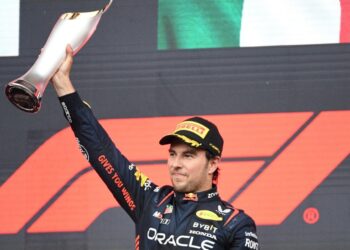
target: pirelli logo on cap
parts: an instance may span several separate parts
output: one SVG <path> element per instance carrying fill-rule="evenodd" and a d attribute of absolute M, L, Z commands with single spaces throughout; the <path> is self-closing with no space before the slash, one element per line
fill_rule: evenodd
<path fill-rule="evenodd" d="M 182 130 L 188 131 L 193 133 L 197 135 L 203 139 L 205 138 L 209 131 L 209 129 L 201 124 L 191 121 L 185 121 L 183 122 L 178 124 L 174 132 L 175 133 Z"/>

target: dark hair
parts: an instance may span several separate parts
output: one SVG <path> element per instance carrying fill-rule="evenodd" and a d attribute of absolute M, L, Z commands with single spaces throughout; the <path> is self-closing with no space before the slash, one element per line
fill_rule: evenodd
<path fill-rule="evenodd" d="M 219 167 L 218 167 L 213 174 L 212 182 L 216 185 L 218 183 L 219 171 Z M 208 161 L 209 161 L 215 158 L 216 156 L 208 151 L 206 149 L 205 154 Z"/>

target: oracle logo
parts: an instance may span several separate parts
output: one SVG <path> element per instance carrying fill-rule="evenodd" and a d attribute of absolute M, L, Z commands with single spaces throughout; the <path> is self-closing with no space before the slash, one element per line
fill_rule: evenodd
<path fill-rule="evenodd" d="M 203 116 L 217 124 L 225 140 L 225 145 L 218 186 L 220 196 L 238 207 L 242 208 L 253 217 L 258 225 L 279 225 L 306 199 L 349 154 L 350 148 L 350 111 L 326 111 L 318 113 L 309 112 L 217 115 Z M 0 188 L 0 234 L 15 234 L 22 230 L 31 233 L 84 231 L 107 209 L 119 206 L 102 182 L 79 151 L 70 128 L 66 128 L 52 136 L 35 151 Z M 158 117 L 154 118 L 110 119 L 100 121 L 121 150 L 132 162 L 139 163 L 138 166 L 153 182 L 161 185 L 169 183 L 167 176 L 167 170 L 161 162 L 165 162 L 167 148 L 158 144 L 159 137 L 172 131 L 173 126 L 188 117 Z"/>

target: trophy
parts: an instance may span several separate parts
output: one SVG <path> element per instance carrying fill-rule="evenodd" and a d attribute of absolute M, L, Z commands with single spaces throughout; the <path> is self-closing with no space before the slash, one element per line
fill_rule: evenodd
<path fill-rule="evenodd" d="M 65 13 L 61 15 L 52 30 L 39 56 L 33 65 L 24 75 L 9 83 L 5 87 L 5 93 L 9 100 L 18 108 L 24 111 L 32 113 L 38 112 L 41 106 L 41 99 L 48 83 L 61 64 L 64 60 L 66 55 L 66 48 L 67 44 L 70 44 L 73 50 L 73 54 L 76 54 L 86 43 L 95 31 L 102 15 L 110 6 L 114 0 L 110 0 L 108 4 L 103 9 L 89 12 L 77 12 Z"/>

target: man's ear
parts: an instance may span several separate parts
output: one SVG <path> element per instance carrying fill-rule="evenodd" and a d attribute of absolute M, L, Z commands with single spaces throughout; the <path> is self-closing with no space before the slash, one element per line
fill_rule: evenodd
<path fill-rule="evenodd" d="M 209 167 L 208 172 L 209 174 L 213 174 L 215 172 L 219 165 L 219 163 L 221 159 L 219 156 L 215 156 L 215 157 L 209 160 Z"/>

